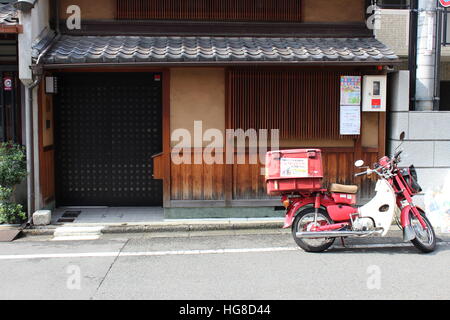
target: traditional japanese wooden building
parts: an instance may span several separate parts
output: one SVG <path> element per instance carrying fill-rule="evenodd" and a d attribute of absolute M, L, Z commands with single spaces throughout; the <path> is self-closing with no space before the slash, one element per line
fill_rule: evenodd
<path fill-rule="evenodd" d="M 20 22 L 17 10 L 13 7 L 9 0 L 4 3 L 0 3 L 0 141 L 12 141 L 18 143 L 22 143 L 22 131 L 21 120 L 22 114 L 21 110 L 22 90 L 21 84 L 18 78 L 18 50 L 17 43 L 18 35 L 24 30 Z"/>
<path fill-rule="evenodd" d="M 354 179 L 353 160 L 361 158 L 371 164 L 385 152 L 386 112 L 362 112 L 360 135 L 340 135 L 340 76 L 385 75 L 398 58 L 390 49 L 375 39 L 366 24 L 368 1 L 356 0 L 168 0 L 59 0 L 50 5 L 53 33 L 36 48 L 45 79 L 39 87 L 39 173 L 41 206 L 164 206 L 167 217 L 192 217 L 265 216 L 272 215 L 280 200 L 267 197 L 261 163 L 247 164 L 176 164 L 171 161 L 171 153 L 178 142 L 170 138 L 175 129 L 185 128 L 194 135 L 194 121 L 202 121 L 202 130 L 217 129 L 225 135 L 225 129 L 280 129 L 280 148 L 315 147 L 323 150 L 326 181 L 361 184 L 361 196 L 367 195 L 372 184 L 370 180 Z M 209 140 L 185 150 L 192 158 L 203 151 Z M 76 27 L 77 10 L 69 7 L 74 5 L 80 8 L 80 28 Z M 215 150 L 224 154 L 226 149 Z"/>

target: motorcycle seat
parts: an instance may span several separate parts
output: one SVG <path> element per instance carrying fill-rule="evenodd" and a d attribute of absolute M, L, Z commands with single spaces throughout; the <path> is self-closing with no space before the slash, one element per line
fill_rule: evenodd
<path fill-rule="evenodd" d="M 334 183 L 330 186 L 329 190 L 330 192 L 339 193 L 356 194 L 358 191 L 358 186 L 356 185 L 345 185 Z"/>

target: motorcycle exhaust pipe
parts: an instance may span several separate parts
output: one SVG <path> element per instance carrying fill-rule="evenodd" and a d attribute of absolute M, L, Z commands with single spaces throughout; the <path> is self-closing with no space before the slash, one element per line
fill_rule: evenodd
<path fill-rule="evenodd" d="M 360 236 L 367 236 L 375 234 L 379 234 L 382 233 L 382 230 L 373 230 L 369 231 L 333 231 L 311 232 L 297 232 L 296 235 L 297 238 L 328 238 L 339 237 Z"/>

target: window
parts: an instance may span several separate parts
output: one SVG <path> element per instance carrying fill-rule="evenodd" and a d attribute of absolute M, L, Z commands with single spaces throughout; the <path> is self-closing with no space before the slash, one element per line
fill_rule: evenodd
<path fill-rule="evenodd" d="M 439 110 L 442 111 L 450 111 L 450 81 L 441 81 L 440 84 L 440 99 Z"/>
<path fill-rule="evenodd" d="M 450 45 L 450 11 L 447 9 L 449 8 L 445 8 L 442 14 L 442 43 L 444 46 L 449 45 Z"/>
<path fill-rule="evenodd" d="M 236 68 L 229 71 L 228 90 L 229 97 L 228 101 L 230 128 L 240 128 L 246 130 L 252 128 L 257 130 L 262 129 L 280 129 L 280 139 L 354 139 L 356 136 L 341 136 L 339 131 L 340 79 L 342 72 L 327 71 L 273 70 Z M 357 74 L 346 73 L 346 75 L 359 75 Z"/>
<path fill-rule="evenodd" d="M 198 20 L 221 21 L 259 21 L 264 22 L 275 21 L 300 22 L 301 18 L 301 0 L 191 0 L 117 0 L 117 19 L 122 20 Z"/>

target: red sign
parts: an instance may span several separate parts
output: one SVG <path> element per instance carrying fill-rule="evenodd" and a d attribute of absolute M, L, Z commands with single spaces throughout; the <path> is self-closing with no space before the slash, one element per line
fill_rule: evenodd
<path fill-rule="evenodd" d="M 5 91 L 11 91 L 12 89 L 12 78 L 8 77 L 5 77 L 4 79 L 3 86 Z"/>
<path fill-rule="evenodd" d="M 450 0 L 439 0 L 440 4 L 444 7 L 450 7 Z"/>
<path fill-rule="evenodd" d="M 381 99 L 372 99 L 372 108 L 377 109 L 381 108 Z"/>

